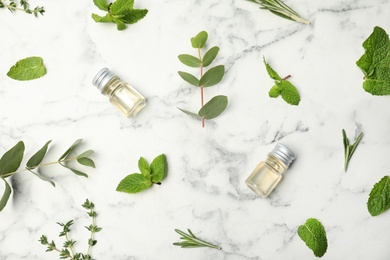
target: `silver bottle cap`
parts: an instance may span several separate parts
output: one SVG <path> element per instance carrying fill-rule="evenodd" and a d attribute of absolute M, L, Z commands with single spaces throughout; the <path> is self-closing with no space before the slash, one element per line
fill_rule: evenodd
<path fill-rule="evenodd" d="M 116 76 L 115 74 L 111 72 L 108 68 L 103 68 L 96 74 L 92 81 L 92 84 L 97 87 L 100 91 L 102 93 L 104 88 L 111 79 Z"/>
<path fill-rule="evenodd" d="M 289 148 L 282 144 L 277 144 L 273 150 L 269 153 L 281 161 L 288 167 L 292 161 L 296 158 L 295 155 Z"/>

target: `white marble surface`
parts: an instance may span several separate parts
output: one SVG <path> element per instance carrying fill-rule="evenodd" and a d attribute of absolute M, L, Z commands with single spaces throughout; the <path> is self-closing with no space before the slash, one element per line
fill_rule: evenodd
<path fill-rule="evenodd" d="M 286 1 L 300 14 L 313 22 L 308 26 L 281 19 L 244 0 L 188 0 L 136 1 L 135 7 L 150 9 L 148 14 L 142 21 L 119 33 L 113 24 L 96 24 L 91 18 L 91 13 L 100 13 L 91 0 L 43 1 L 35 0 L 30 5 L 45 5 L 45 15 L 36 19 L 21 12 L 12 14 L 0 8 L 1 39 L 0 44 L 0 147 L 1 154 L 22 139 L 26 145 L 26 159 L 49 139 L 53 139 L 53 145 L 46 160 L 54 159 L 77 138 L 84 138 L 84 148 L 95 149 L 96 170 L 88 169 L 89 179 L 78 177 L 54 165 L 44 171 L 58 183 L 56 189 L 30 174 L 25 173 L 12 177 L 13 195 L 5 209 L 0 213 L 0 260 L 37 259 L 58 259 L 57 253 L 47 253 L 38 240 L 42 233 L 62 245 L 57 235 L 61 228 L 54 223 L 74 218 L 76 223 L 72 233 L 78 241 L 75 248 L 85 251 L 88 232 L 82 227 L 90 223 L 81 205 L 87 197 L 95 203 L 98 214 L 97 223 L 104 229 L 96 236 L 98 243 L 92 251 L 95 259 L 200 259 L 204 260 L 229 259 L 316 259 L 297 234 L 297 227 L 313 216 L 322 222 L 327 232 L 329 247 L 323 259 L 364 259 L 382 260 L 389 258 L 390 211 L 374 218 L 369 215 L 366 204 L 371 186 L 390 172 L 388 157 L 390 150 L 390 97 L 373 97 L 362 89 L 362 73 L 355 63 L 363 53 L 362 43 L 377 25 L 390 32 L 390 0 L 372 0 Z M 200 123 L 177 110 L 176 106 L 196 110 L 200 101 L 198 90 L 185 83 L 177 74 L 178 69 L 196 73 L 179 62 L 176 55 L 194 52 L 188 40 L 203 29 L 209 33 L 208 47 L 218 45 L 222 49 L 215 63 L 226 65 L 226 76 L 219 85 L 206 90 L 206 99 L 218 94 L 228 95 L 230 103 L 224 114 L 200 128 Z M 297 154 L 297 158 L 281 183 L 268 199 L 257 198 L 244 184 L 245 179 L 278 141 L 286 144 Z M 92 77 L 101 67 L 109 67 L 148 98 L 148 106 L 134 119 L 124 118 L 91 84 Z M 150 161 L 160 153 L 165 153 L 169 163 L 169 173 L 162 185 L 136 195 L 115 192 L 116 185 L 126 175 L 137 171 L 137 160 L 142 155 Z M 280 74 L 289 75 L 301 94 L 301 103 L 295 108 L 281 100 L 268 98 L 268 91 L 273 82 L 266 73 L 262 60 L 263 55 Z M 13 81 L 6 76 L 7 71 L 17 60 L 34 55 L 43 57 L 48 72 L 42 79 L 26 82 Z M 221 245 L 224 250 L 202 249 L 181 249 L 172 245 L 180 237 L 174 232 L 174 228 L 190 228 L 200 237 Z M 347 173 L 343 173 L 343 150 L 341 129 L 345 128 L 351 140 L 357 126 L 366 134 L 352 159 Z"/>

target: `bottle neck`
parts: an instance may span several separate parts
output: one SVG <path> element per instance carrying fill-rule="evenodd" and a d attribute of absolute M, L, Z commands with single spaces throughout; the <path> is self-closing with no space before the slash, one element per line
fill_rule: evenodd
<path fill-rule="evenodd" d="M 268 154 L 268 156 L 265 162 L 268 166 L 272 168 L 279 173 L 283 173 L 288 167 L 280 160 L 271 154 Z"/>
<path fill-rule="evenodd" d="M 115 76 L 110 79 L 110 80 L 104 87 L 102 91 L 102 94 L 105 95 L 111 95 L 115 90 L 117 88 L 122 84 L 122 82 L 119 77 Z"/>

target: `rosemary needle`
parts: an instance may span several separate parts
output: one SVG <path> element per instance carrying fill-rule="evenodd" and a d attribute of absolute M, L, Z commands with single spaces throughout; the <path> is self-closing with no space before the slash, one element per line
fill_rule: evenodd
<path fill-rule="evenodd" d="M 172 244 L 178 246 L 179 246 L 182 248 L 191 248 L 204 247 L 208 247 L 220 250 L 222 249 L 220 246 L 214 245 L 198 238 L 192 233 L 190 229 L 188 229 L 189 234 L 187 234 L 181 230 L 175 229 L 175 233 L 176 232 L 181 235 L 180 239 L 184 240 L 181 242 L 176 242 Z"/>

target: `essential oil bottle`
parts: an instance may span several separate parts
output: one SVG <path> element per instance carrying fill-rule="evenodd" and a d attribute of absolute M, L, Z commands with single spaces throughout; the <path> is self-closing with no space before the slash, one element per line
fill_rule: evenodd
<path fill-rule="evenodd" d="M 111 103 L 127 117 L 134 117 L 146 104 L 146 100 L 140 93 L 127 83 L 122 81 L 117 75 L 113 73 L 107 68 L 103 68 L 97 73 L 93 79 L 92 83 L 99 89 L 102 94 L 108 96 Z"/>
<path fill-rule="evenodd" d="M 267 159 L 259 164 L 254 170 L 251 175 L 247 178 L 246 183 L 254 192 L 264 198 L 268 196 L 281 180 L 282 178 L 282 173 L 286 171 L 291 163 L 295 158 L 295 154 L 288 148 L 282 144 L 277 144 L 273 150 L 269 153 Z"/>

